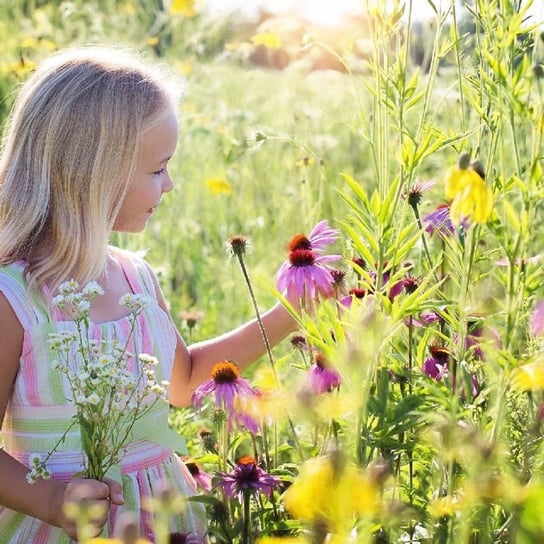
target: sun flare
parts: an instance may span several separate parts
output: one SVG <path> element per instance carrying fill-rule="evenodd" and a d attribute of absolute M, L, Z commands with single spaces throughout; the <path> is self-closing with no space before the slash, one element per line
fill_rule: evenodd
<path fill-rule="evenodd" d="M 341 24 L 347 16 L 353 15 L 361 12 L 363 3 L 359 0 L 294 0 L 291 3 L 293 12 L 310 23 L 318 25 L 329 26 L 336 26 Z"/>

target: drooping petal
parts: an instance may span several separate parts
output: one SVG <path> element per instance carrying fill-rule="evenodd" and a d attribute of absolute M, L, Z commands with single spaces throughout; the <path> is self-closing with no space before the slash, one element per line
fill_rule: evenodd
<path fill-rule="evenodd" d="M 320 252 L 324 251 L 327 246 L 337 241 L 339 237 L 339 230 L 330 227 L 327 220 L 322 220 L 314 226 L 308 237 L 311 244 L 311 249 L 319 253 Z"/>

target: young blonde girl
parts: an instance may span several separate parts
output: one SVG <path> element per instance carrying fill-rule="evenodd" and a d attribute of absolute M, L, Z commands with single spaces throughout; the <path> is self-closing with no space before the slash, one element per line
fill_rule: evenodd
<path fill-rule="evenodd" d="M 127 340 L 127 309 L 119 305 L 119 298 L 126 293 L 143 293 L 153 300 L 139 317 L 129 343 L 132 353 L 150 352 L 160 360 L 159 377 L 170 381 L 169 403 L 179 406 L 187 405 L 196 386 L 207 379 L 215 362 L 232 358 L 243 368 L 261 356 L 265 349 L 257 322 L 251 321 L 222 336 L 186 347 L 169 315 L 155 275 L 146 262 L 134 254 L 108 245 L 111 232 L 138 232 L 143 230 L 162 198 L 174 185 L 167 168 L 177 145 L 179 85 L 129 51 L 119 48 L 89 47 L 62 51 L 43 62 L 21 89 L 9 119 L 0 160 L 0 418 L 4 447 L 0 452 L 0 542 L 61 544 L 77 538 L 75 523 L 64 514 L 67 503 L 90 502 L 105 505 L 105 514 L 95 522 L 94 534 L 113 535 L 119 515 L 126 510 L 138 513 L 140 535 L 153 542 L 153 522 L 141 503 L 145 497 L 154 495 L 164 480 L 178 492 L 188 496 L 195 492 L 194 481 L 173 451 L 168 437 L 167 406 L 154 412 L 152 427 L 164 429 L 164 440 L 159 433 L 138 432 L 126 447 L 120 466 L 120 479 L 99 481 L 74 477 L 82 465 L 82 444 L 73 441 L 60 447 L 48 460 L 52 479 L 27 483 L 31 454 L 47 455 L 75 414 L 65 377 L 52 368 L 52 354 L 47 341 L 51 333 L 73 330 L 74 322 L 50 303 L 60 284 L 73 278 L 82 285 L 95 279 L 105 291 L 93 301 L 90 313 L 92 338 Z M 294 329 L 294 321 L 280 304 L 262 316 L 271 345 L 278 342 Z M 179 520 L 173 520 L 170 530 L 205 539 L 206 525 L 201 507 L 187 507 Z"/>

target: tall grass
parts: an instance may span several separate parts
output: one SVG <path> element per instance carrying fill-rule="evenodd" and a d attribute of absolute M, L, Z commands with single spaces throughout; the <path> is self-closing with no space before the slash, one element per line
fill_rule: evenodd
<path fill-rule="evenodd" d="M 366 5 L 371 15 L 370 53 L 362 71 L 352 69 L 347 52 L 324 44 L 345 64 L 346 72 L 280 72 L 247 69 L 221 56 L 203 58 L 191 37 L 211 28 L 205 20 L 175 19 L 150 3 L 105 4 L 91 34 L 87 27 L 78 34 L 79 17 L 84 18 L 89 2 L 79 15 L 62 19 L 55 4 L 25 4 L 17 12 L 22 32 L 11 38 L 12 61 L 45 55 L 50 39 L 57 46 L 75 41 L 127 39 L 139 47 L 161 53 L 173 66 L 186 71 L 186 94 L 179 150 L 172 164 L 177 189 L 166 198 L 145 235 L 116 240 L 135 249 L 148 249 L 176 318 L 185 327 L 180 311 L 204 311 L 204 319 L 191 332 L 192 340 L 222 332 L 253 314 L 247 290 L 235 262 L 227 259 L 225 242 L 230 235 L 244 233 L 253 243 L 246 260 L 262 308 L 275 301 L 272 278 L 290 237 L 325 217 L 343 232 L 337 249 L 345 255 L 343 294 L 353 287 L 367 292 L 348 308 L 327 300 L 314 316 L 301 319 L 306 342 L 342 374 L 341 388 L 309 399 L 302 394 L 311 355 L 283 345 L 275 352 L 278 384 L 258 365 L 250 375 L 276 406 L 264 406 L 267 426 L 256 436 L 237 431 L 225 439 L 226 460 L 205 450 L 195 432 L 204 424 L 217 431 L 221 420 L 209 405 L 200 420 L 189 409 L 173 413 L 173 421 L 188 437 L 193 459 L 212 472 L 250 451 L 295 491 L 291 502 L 279 493 L 242 506 L 217 491 L 201 499 L 211 507 L 211 532 L 216 542 L 289 535 L 314 542 L 538 543 L 543 538 L 542 338 L 530 319 L 542 296 L 543 47 L 539 26 L 531 26 L 524 16 L 530 2 L 477 0 L 466 14 L 452 2 L 437 13 L 424 70 L 412 65 L 411 1 Z M 478 160 L 495 202 L 490 217 L 480 223 L 464 219 L 449 236 L 424 230 L 424 216 L 446 201 L 444 180 L 463 152 Z M 43 21 L 31 49 L 21 47 L 32 21 Z M 2 89 L 25 77 L 24 72 L 3 72 Z M 209 52 L 229 36 L 220 24 Z M 438 377 L 428 372 L 429 358 L 444 364 Z M 476 29 L 471 35 L 463 34 L 462 18 Z M 217 518 L 217 504 L 224 504 L 226 520 Z M 319 504 L 321 509 L 297 508 L 297 503 Z M 418 195 L 422 183 L 433 180 L 435 185 Z M 324 485 L 309 485 L 306 470 Z M 248 538 L 248 516 L 258 530 Z M 411 286 L 392 294 L 392 286 Z M 436 319 L 419 325 L 432 312 Z"/>

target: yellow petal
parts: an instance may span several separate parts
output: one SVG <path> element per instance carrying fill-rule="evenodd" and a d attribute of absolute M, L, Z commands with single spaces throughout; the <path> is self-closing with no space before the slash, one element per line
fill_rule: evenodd
<path fill-rule="evenodd" d="M 170 12 L 173 14 L 177 14 L 184 15 L 188 17 L 193 17 L 196 13 L 194 6 L 194 0 L 172 0 L 170 7 Z"/>
<path fill-rule="evenodd" d="M 216 195 L 225 194 L 223 195 L 228 195 L 232 193 L 232 187 L 230 183 L 224 178 L 212 177 L 205 180 L 206 185 L 211 192 Z"/>
<path fill-rule="evenodd" d="M 544 389 L 544 362 L 540 360 L 535 362 L 529 363 L 514 369 L 511 376 L 513 386 L 522 390 L 531 391 Z"/>
<path fill-rule="evenodd" d="M 267 31 L 255 35 L 251 37 L 251 41 L 255 46 L 262 45 L 268 49 L 279 49 L 282 45 L 282 41 L 279 35 L 269 31 Z"/>

